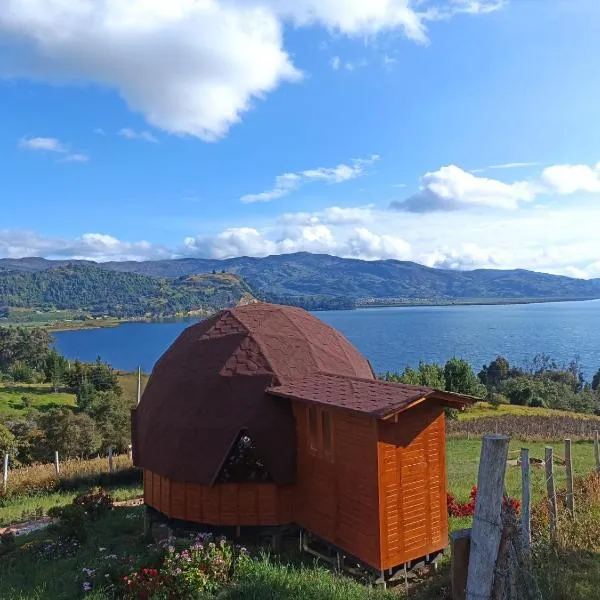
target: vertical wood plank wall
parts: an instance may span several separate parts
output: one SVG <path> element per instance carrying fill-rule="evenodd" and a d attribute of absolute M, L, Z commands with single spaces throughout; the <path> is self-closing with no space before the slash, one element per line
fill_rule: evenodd
<path fill-rule="evenodd" d="M 204 486 L 199 484 L 173 481 L 144 469 L 144 502 L 171 518 L 213 525 L 276 525 L 292 523 L 292 504 L 294 497 L 292 486 L 279 487 L 270 483 L 220 484 L 215 486 Z"/>
<path fill-rule="evenodd" d="M 275 525 L 295 523 L 378 570 L 387 569 L 442 549 L 447 545 L 448 525 L 446 504 L 445 425 L 443 407 L 435 402 L 425 402 L 399 415 L 398 421 L 381 421 L 336 410 L 330 411 L 333 434 L 333 453 L 327 457 L 321 449 L 315 452 L 308 447 L 308 405 L 292 402 L 297 434 L 297 473 L 295 485 L 281 487 L 271 483 L 222 484 L 211 486 L 173 481 L 144 470 L 144 497 L 146 503 L 169 517 L 214 525 Z M 321 412 L 317 419 L 320 434 Z"/>
<path fill-rule="evenodd" d="M 445 436 L 444 410 L 439 404 L 428 402 L 400 414 L 398 424 L 391 421 L 378 421 L 379 439 L 378 443 L 380 524 L 381 554 L 381 568 L 386 569 L 440 550 L 447 545 L 448 528 L 446 501 Z"/>
<path fill-rule="evenodd" d="M 327 457 L 321 452 L 315 453 L 309 450 L 307 404 L 293 403 L 293 410 L 296 421 L 297 441 L 297 473 L 294 521 L 299 525 L 370 565 L 378 568 L 380 552 L 379 545 L 379 501 L 377 485 L 377 425 L 374 419 L 354 415 L 341 411 L 331 411 L 333 435 L 333 457 Z"/>

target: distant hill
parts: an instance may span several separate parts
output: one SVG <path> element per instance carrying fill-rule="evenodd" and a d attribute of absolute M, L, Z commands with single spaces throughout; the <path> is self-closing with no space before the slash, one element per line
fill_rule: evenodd
<path fill-rule="evenodd" d="M 50 261 L 38 258 L 12 259 L 0 259 L 0 268 L 21 272 L 37 273 L 68 264 L 119 273 L 172 280 L 177 287 L 179 278 L 198 273 L 226 272 L 238 275 L 263 299 L 317 308 L 324 306 L 346 308 L 353 306 L 355 301 L 369 298 L 440 302 L 474 300 L 500 301 L 505 300 L 552 300 L 600 298 L 600 279 L 584 280 L 524 270 L 498 270 L 482 269 L 470 271 L 460 271 L 430 268 L 413 262 L 391 260 L 369 261 L 306 253 L 297 253 L 259 258 L 244 257 L 222 260 L 199 259 L 193 258 L 139 262 L 110 262 L 97 264 L 81 261 Z M 151 287 L 150 281 L 144 280 Z"/>
<path fill-rule="evenodd" d="M 134 273 L 125 273 L 103 269 L 96 264 L 66 264 L 56 267 L 33 271 L 29 267 L 20 271 L 0 270 L 0 309 L 16 308 L 46 310 L 79 310 L 93 316 L 106 315 L 117 317 L 170 316 L 194 311 L 211 312 L 254 299 L 252 292 L 245 282 L 237 275 L 216 273 L 185 276 L 169 279 L 151 277 Z"/>

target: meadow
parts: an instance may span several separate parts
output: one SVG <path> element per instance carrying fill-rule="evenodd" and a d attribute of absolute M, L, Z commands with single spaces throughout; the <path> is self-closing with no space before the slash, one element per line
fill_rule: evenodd
<path fill-rule="evenodd" d="M 143 508 L 131 506 L 118 506 L 102 519 L 85 522 L 85 538 L 75 547 L 64 546 L 60 529 L 53 527 L 15 539 L 19 550 L 0 558 L 0 598 L 10 600 L 93 598 L 97 600 L 123 597 L 107 584 L 103 592 L 101 579 L 112 580 L 138 568 L 155 566 L 157 558 L 141 535 L 143 528 Z M 532 499 L 537 505 L 536 522 L 541 540 L 536 548 L 536 572 L 545 600 L 579 600 L 600 598 L 600 543 L 600 482 L 593 493 L 577 497 L 578 518 L 567 522 L 561 503 L 562 543 L 552 546 L 546 539 L 544 469 L 532 467 Z M 117 501 L 140 497 L 142 492 L 140 471 L 133 469 L 127 455 L 114 458 L 115 472 L 107 475 L 107 457 L 84 461 L 64 461 L 57 479 L 53 465 L 39 465 L 10 471 L 8 496 L 0 499 L 0 525 L 36 519 L 55 507 L 69 505 L 77 493 L 99 483 Z M 218 598 L 234 600 L 389 600 L 406 595 L 403 585 L 388 593 L 367 587 L 358 582 L 331 572 L 311 559 L 294 553 L 266 557 L 257 550 L 253 560 L 233 585 L 221 590 Z M 480 438 L 447 440 L 447 470 L 449 491 L 462 501 L 467 500 L 472 487 L 476 483 L 481 445 Z M 412 585 L 407 597 L 419 600 L 449 599 L 449 559 L 446 555 L 437 572 Z M 494 418 L 533 418 L 518 407 L 492 407 L 481 403 L 470 413 L 460 414 L 458 422 L 485 422 L 491 412 Z M 594 470 L 593 443 L 589 440 L 573 442 L 573 465 L 576 476 L 582 476 Z M 543 458 L 547 442 L 513 439 L 510 444 L 509 459 L 515 459 L 522 447 L 528 448 L 532 458 Z M 561 462 L 565 446 L 560 435 L 548 445 L 554 447 L 556 484 L 559 489 L 565 486 L 565 469 Z M 521 498 L 521 472 L 517 465 L 509 463 L 506 473 L 506 487 L 510 496 Z M 121 375 L 121 385 L 128 396 L 136 393 L 137 379 L 135 374 Z M 470 527 L 471 518 L 450 518 L 450 530 Z M 94 579 L 91 591 L 85 591 L 83 585 L 89 583 L 91 571 Z M 578 416 L 594 425 L 600 420 Z M 207 599 L 216 597 L 211 593 L 195 597 Z M 569 412 L 564 417 L 575 418 Z"/>

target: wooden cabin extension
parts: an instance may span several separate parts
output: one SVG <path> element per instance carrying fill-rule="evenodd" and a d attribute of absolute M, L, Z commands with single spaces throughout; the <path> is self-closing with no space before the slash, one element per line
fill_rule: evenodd
<path fill-rule="evenodd" d="M 380 573 L 442 550 L 448 543 L 448 523 L 446 505 L 445 406 L 462 407 L 475 399 L 456 394 L 377 380 L 368 362 L 337 332 L 301 309 L 257 303 L 223 312 L 186 330 L 157 363 L 140 404 L 131 417 L 135 464 L 144 469 L 144 502 L 168 517 L 213 526 L 285 526 L 293 524 Z"/>

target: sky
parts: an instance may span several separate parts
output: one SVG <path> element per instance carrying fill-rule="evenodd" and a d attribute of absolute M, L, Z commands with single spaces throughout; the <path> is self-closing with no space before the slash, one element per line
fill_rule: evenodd
<path fill-rule="evenodd" d="M 365 259 L 401 259 L 447 269 L 524 268 L 585 278 L 600 277 L 600 2 L 591 0 L 180 0 L 0 0 L 0 257 L 36 256 L 103 260 L 252 256 L 308 251 Z"/>

